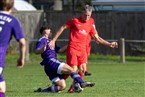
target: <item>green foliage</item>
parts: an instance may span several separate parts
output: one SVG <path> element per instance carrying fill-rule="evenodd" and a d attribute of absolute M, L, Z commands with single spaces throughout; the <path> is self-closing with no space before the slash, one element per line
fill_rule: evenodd
<path fill-rule="evenodd" d="M 34 93 L 33 91 L 38 88 L 40 87 L 44 88 L 49 86 L 47 85 L 51 85 L 51 83 L 48 79 L 43 70 L 43 67 L 38 64 L 42 61 L 41 60 L 40 55 L 30 54 L 30 61 L 26 63 L 25 67 L 22 69 L 17 69 L 15 65 L 16 65 L 16 61 L 18 57 L 18 55 L 8 55 L 6 59 L 6 63 L 5 67 L 4 76 L 5 79 L 7 84 L 7 88 L 6 97 L 69 97 L 120 97 L 144 97 L 144 71 L 145 59 L 144 57 L 136 56 L 135 57 L 131 56 L 127 56 L 126 59 L 126 63 L 123 64 L 119 63 L 119 56 L 107 55 L 108 56 L 103 55 L 99 55 L 93 54 L 89 57 L 89 72 L 91 72 L 93 76 L 87 76 L 83 79 L 86 81 L 92 81 L 96 83 L 95 87 L 89 88 L 85 88 L 83 92 L 79 93 L 74 93 L 70 94 L 66 92 L 73 79 L 69 78 L 68 78 L 66 82 L 67 84 L 67 89 L 63 91 L 60 93 Z M 58 58 L 65 61 L 65 56 L 63 55 L 58 55 Z"/>

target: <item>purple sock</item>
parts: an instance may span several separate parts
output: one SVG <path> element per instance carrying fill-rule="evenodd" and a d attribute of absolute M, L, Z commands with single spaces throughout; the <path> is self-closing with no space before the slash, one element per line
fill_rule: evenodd
<path fill-rule="evenodd" d="M 77 82 L 81 84 L 84 83 L 84 82 L 78 73 L 74 72 L 72 72 L 70 76 L 72 77 L 70 78 L 72 78 Z"/>
<path fill-rule="evenodd" d="M 0 97 L 5 97 L 5 93 L 1 92 L 0 93 Z"/>
<path fill-rule="evenodd" d="M 52 85 L 54 86 L 51 86 L 47 88 L 42 90 L 42 92 L 58 92 L 57 86 L 56 85 Z"/>

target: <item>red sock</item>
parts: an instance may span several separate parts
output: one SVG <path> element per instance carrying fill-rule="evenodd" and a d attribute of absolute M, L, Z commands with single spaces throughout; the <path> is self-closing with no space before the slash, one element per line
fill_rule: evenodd
<path fill-rule="evenodd" d="M 69 91 L 73 90 L 72 89 L 72 84 L 68 90 Z"/>
<path fill-rule="evenodd" d="M 73 81 L 69 89 L 68 88 L 68 92 L 73 92 L 72 85 L 76 82 L 74 81 Z"/>
<path fill-rule="evenodd" d="M 66 74 L 63 76 L 64 80 L 66 80 L 69 76 L 70 75 Z"/>
<path fill-rule="evenodd" d="M 78 73 L 82 79 L 84 76 L 84 74 L 82 72 L 78 72 Z"/>

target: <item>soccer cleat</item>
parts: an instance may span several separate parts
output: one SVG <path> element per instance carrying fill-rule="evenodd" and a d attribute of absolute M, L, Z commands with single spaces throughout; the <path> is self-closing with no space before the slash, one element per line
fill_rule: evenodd
<path fill-rule="evenodd" d="M 92 74 L 88 72 L 85 72 L 85 76 L 91 76 Z"/>
<path fill-rule="evenodd" d="M 42 92 L 42 89 L 40 88 L 36 89 L 38 90 L 34 90 L 34 92 Z"/>
<path fill-rule="evenodd" d="M 82 89 L 83 88 L 88 87 L 92 87 L 96 84 L 92 82 L 85 82 L 81 84 Z"/>

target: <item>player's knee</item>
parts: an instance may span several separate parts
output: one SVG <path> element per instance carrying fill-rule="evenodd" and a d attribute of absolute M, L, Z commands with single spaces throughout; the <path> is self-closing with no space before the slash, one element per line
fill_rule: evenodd
<path fill-rule="evenodd" d="M 70 74 L 72 72 L 76 72 L 77 71 L 77 67 L 74 66 L 70 67 L 71 66 L 68 67 Z"/>
<path fill-rule="evenodd" d="M 73 68 L 72 67 L 71 72 L 75 72 L 77 71 Z"/>
<path fill-rule="evenodd" d="M 60 84 L 60 91 L 64 90 L 66 88 L 66 84 L 62 84 L 61 86 Z"/>

